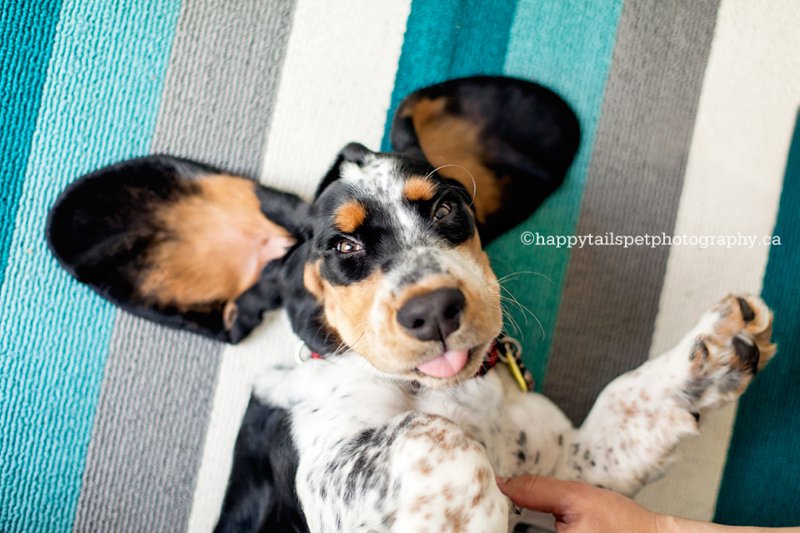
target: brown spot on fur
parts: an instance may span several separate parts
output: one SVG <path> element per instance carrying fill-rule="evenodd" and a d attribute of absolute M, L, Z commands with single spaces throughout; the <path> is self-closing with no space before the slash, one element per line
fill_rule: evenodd
<path fill-rule="evenodd" d="M 422 459 L 417 463 L 417 468 L 420 473 L 425 476 L 429 475 L 432 471 L 432 465 L 426 459 Z"/>
<path fill-rule="evenodd" d="M 485 467 L 481 467 L 476 471 L 475 480 L 475 484 L 478 488 L 478 491 L 471 501 L 471 507 L 476 508 L 482 500 L 490 478 L 490 473 Z"/>
<path fill-rule="evenodd" d="M 623 401 L 621 403 L 622 411 L 626 417 L 632 417 L 638 414 L 638 408 L 635 402 L 630 403 Z"/>
<path fill-rule="evenodd" d="M 478 220 L 485 223 L 487 216 L 500 209 L 502 198 L 502 190 L 501 183 L 495 175 L 483 162 L 484 157 L 480 129 L 478 125 L 448 113 L 446 109 L 446 98 L 442 97 L 436 99 L 422 98 L 413 103 L 408 113 L 411 117 L 424 155 L 434 167 L 449 165 L 438 170 L 440 174 L 457 180 L 471 193 L 475 190 L 475 207 Z"/>
<path fill-rule="evenodd" d="M 489 471 L 484 467 L 480 467 L 476 472 L 475 479 L 475 483 L 480 487 L 484 487 L 487 483 L 489 479 L 490 475 Z"/>
<path fill-rule="evenodd" d="M 471 449 L 478 451 L 481 449 L 478 443 L 468 438 L 459 427 L 449 420 L 436 415 L 425 415 L 425 418 L 418 424 L 409 427 L 407 434 L 408 439 L 416 439 L 425 440 L 430 443 L 432 448 L 445 454 L 455 451 L 465 451 Z"/>
<path fill-rule="evenodd" d="M 285 229 L 263 216 L 253 181 L 238 177 L 225 175 L 212 175 L 195 181 L 196 190 L 156 209 L 154 213 L 154 222 L 160 230 L 156 237 L 157 243 L 145 255 L 146 266 L 141 274 L 139 289 L 142 298 L 164 305 L 174 305 L 181 311 L 218 302 L 228 302 L 234 300 L 256 282 L 267 263 L 282 256 L 294 240 Z"/>
<path fill-rule="evenodd" d="M 404 194 L 409 201 L 425 201 L 430 200 L 434 197 L 436 186 L 429 180 L 422 177 L 413 177 L 406 180 L 404 187 Z"/>
<path fill-rule="evenodd" d="M 465 530 L 465 528 L 467 521 L 467 515 L 466 510 L 462 507 L 458 507 L 454 508 L 449 508 L 445 510 L 445 518 L 451 529 L 449 531 L 455 533 L 459 533 Z"/>
<path fill-rule="evenodd" d="M 442 490 L 442 494 L 445 499 L 449 501 L 453 499 L 455 494 L 453 488 L 449 485 L 445 485 Z"/>
<path fill-rule="evenodd" d="M 367 215 L 366 209 L 363 204 L 355 200 L 350 200 L 339 207 L 334 214 L 334 223 L 339 230 L 345 233 L 354 233 L 364 222 Z"/>
<path fill-rule="evenodd" d="M 430 495 L 422 495 L 417 497 L 412 505 L 410 506 L 409 511 L 410 514 L 417 514 L 426 506 L 431 503 L 433 497 Z"/>

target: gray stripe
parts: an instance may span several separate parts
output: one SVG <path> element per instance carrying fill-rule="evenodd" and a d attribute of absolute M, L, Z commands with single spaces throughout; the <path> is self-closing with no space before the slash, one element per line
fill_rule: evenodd
<path fill-rule="evenodd" d="M 119 312 L 111 344 L 78 506 L 75 529 L 81 531 L 177 531 L 186 528 L 194 485 L 219 358 L 219 346 L 191 334 L 174 332 Z"/>
<path fill-rule="evenodd" d="M 75 520 L 76 531 L 177 531 L 186 529 L 223 346 L 189 334 L 167 330 L 120 312 L 112 337 Z M 294 0 L 221 2 L 205 0 L 185 2 L 179 19 L 152 148 L 154 152 L 165 152 L 197 159 L 248 175 L 257 177 L 291 24 Z"/>
<path fill-rule="evenodd" d="M 689 0 L 626 0 L 618 29 L 617 40 L 578 223 L 577 234 L 658 235 L 673 232 L 701 87 L 715 24 L 718 2 Z M 617 375 L 636 366 L 647 359 L 669 252 L 668 248 L 595 247 L 573 248 L 567 273 L 544 390 L 575 423 L 582 421 L 602 388 Z"/>
<path fill-rule="evenodd" d="M 154 140 L 154 151 L 164 151 L 223 167 L 227 170 L 254 177 L 258 175 L 289 35 L 294 4 L 294 0 L 238 0 L 234 2 L 221 2 L 212 0 L 186 1 L 179 23 Z"/>

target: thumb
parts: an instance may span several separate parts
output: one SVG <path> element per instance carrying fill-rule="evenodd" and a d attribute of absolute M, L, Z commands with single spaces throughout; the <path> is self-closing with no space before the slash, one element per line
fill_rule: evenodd
<path fill-rule="evenodd" d="M 532 475 L 534 476 L 522 476 L 505 479 L 497 478 L 498 488 L 517 505 L 529 509 L 552 514 L 560 515 L 567 506 L 567 500 L 572 490 L 572 483 L 547 477 Z"/>

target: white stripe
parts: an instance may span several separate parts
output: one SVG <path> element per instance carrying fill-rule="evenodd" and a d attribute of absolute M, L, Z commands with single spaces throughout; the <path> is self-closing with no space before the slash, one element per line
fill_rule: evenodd
<path fill-rule="evenodd" d="M 675 235 L 727 235 L 738 233 L 769 236 L 774 228 L 785 165 L 800 96 L 800 4 L 793 0 L 723 0 L 718 16 L 716 34 L 709 56 L 675 229 Z M 755 248 L 671 248 L 653 340 L 651 357 L 671 347 L 705 310 L 730 291 L 760 292 L 769 249 L 763 246 Z M 664 479 L 642 491 L 637 500 L 659 511 L 705 520 L 712 518 L 735 413 L 735 405 L 702 417 L 701 437 L 681 447 L 682 458 Z"/>
<path fill-rule="evenodd" d="M 373 149 L 379 149 L 410 8 L 410 0 L 389 0 L 382 2 L 371 0 L 298 0 L 264 158 L 262 181 L 271 186 L 309 198 L 341 147 L 352 141 L 361 142 Z M 249 398 L 254 375 L 279 360 L 291 360 L 298 338 L 292 333 L 284 313 L 273 313 L 245 344 L 227 348 L 223 354 L 188 529 L 192 532 L 210 531 L 215 524 L 225 491 L 236 434 Z"/>
<path fill-rule="evenodd" d="M 295 28 L 292 33 L 264 161 L 263 175 L 271 185 L 308 197 L 312 195 L 320 178 L 332 163 L 336 154 L 348 142 L 355 141 L 363 143 L 373 150 L 379 150 L 410 7 L 410 0 L 393 1 L 351 0 L 344 2 L 336 0 L 317 1 L 299 0 L 295 17 Z"/>

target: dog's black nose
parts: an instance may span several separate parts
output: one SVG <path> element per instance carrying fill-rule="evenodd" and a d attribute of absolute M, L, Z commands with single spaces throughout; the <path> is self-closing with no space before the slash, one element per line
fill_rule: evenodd
<path fill-rule="evenodd" d="M 459 327 L 461 314 L 466 304 L 465 296 L 459 289 L 449 288 L 447 289 L 440 289 L 412 298 L 406 302 L 397 314 L 397 321 L 414 336 L 422 341 L 435 340 L 444 340 Z"/>

